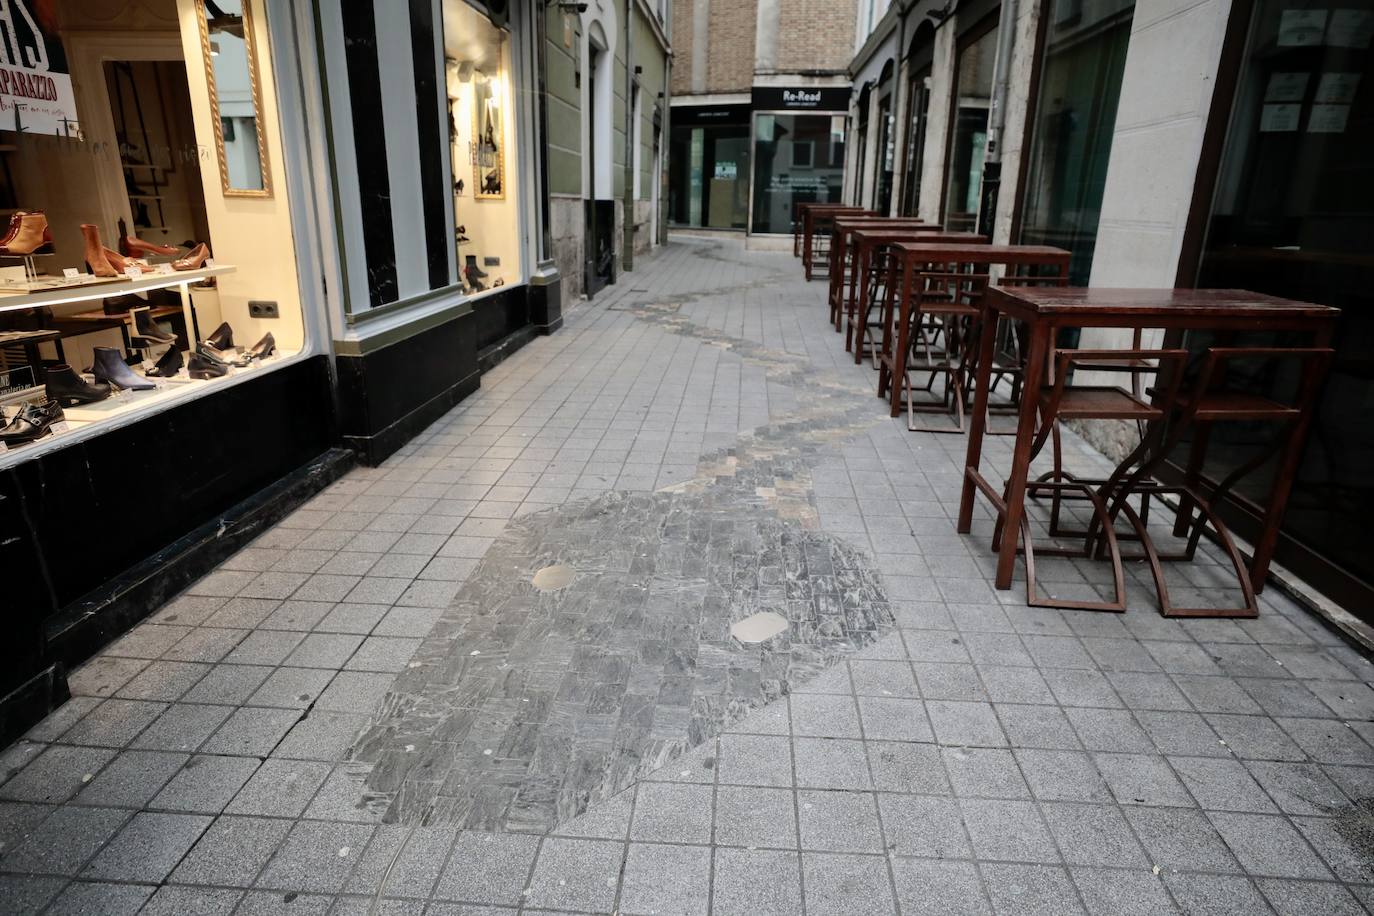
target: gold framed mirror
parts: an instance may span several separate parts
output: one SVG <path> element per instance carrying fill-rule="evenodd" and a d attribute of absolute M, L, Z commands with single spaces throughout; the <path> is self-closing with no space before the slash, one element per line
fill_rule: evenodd
<path fill-rule="evenodd" d="M 273 194 L 269 158 L 262 122 L 262 97 L 251 0 L 196 0 L 207 88 L 211 110 L 223 194 L 227 197 L 269 198 Z"/>

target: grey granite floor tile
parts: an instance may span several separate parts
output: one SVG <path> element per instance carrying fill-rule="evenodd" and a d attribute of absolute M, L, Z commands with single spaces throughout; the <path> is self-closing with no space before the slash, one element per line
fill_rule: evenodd
<path fill-rule="evenodd" d="M 127 821 L 133 812 L 123 809 L 67 806 L 57 810 L 29 833 L 28 837 L 0 860 L 0 870 L 23 874 L 75 875 L 82 867 Z"/>
<path fill-rule="evenodd" d="M 920 916 L 990 916 L 993 911 L 973 863 L 925 859 L 895 858 L 892 862 L 895 883 L 902 913 Z"/>
<path fill-rule="evenodd" d="M 1095 868 L 1073 868 L 1072 875 L 1087 907 L 1087 911 L 1095 916 L 1155 916 L 1180 913 L 1161 879 L 1145 870 L 1125 872 Z"/>
<path fill-rule="evenodd" d="M 171 881 L 181 884 L 250 887 L 293 826 L 290 820 L 259 817 L 226 816 L 216 819 L 172 873 Z"/>
<path fill-rule="evenodd" d="M 99 882 L 74 882 L 66 887 L 45 912 L 65 916 L 131 916 L 139 911 L 155 889 L 153 885 L 103 883 Z"/>
<path fill-rule="evenodd" d="M 959 806 L 973 846 L 974 853 L 978 858 L 1017 862 L 1056 864 L 1060 862 L 1060 855 L 1034 804 L 1030 802 L 959 799 Z"/>
<path fill-rule="evenodd" d="M 639 786 L 630 831 L 630 840 L 641 842 L 710 843 L 712 828 L 712 805 L 713 791 L 710 787 L 686 784 L 645 782 Z"/>
<path fill-rule="evenodd" d="M 164 880 L 211 823 L 211 817 L 198 815 L 140 812 L 128 821 L 82 872 L 84 878 L 158 883 Z"/>
<path fill-rule="evenodd" d="M 539 841 L 537 837 L 514 834 L 499 834 L 464 832 L 458 837 L 434 892 L 436 899 L 507 905 L 517 905 L 522 902 L 525 889 L 529 886 L 531 871 L 538 853 Z"/>
<path fill-rule="evenodd" d="M 1172 871 L 1161 875 L 1172 895 L 1184 912 L 1193 916 L 1231 916 L 1237 912 L 1257 915 L 1274 913 L 1252 880 L 1239 876 L 1198 874 Z"/>
<path fill-rule="evenodd" d="M 365 848 L 374 828 L 370 825 L 301 821 L 296 824 L 256 881 L 256 885 L 262 888 L 323 893 L 338 893 Z"/>
<path fill-rule="evenodd" d="M 1190 809 L 1128 807 L 1122 809 L 1153 863 L 1162 867 L 1184 870 L 1193 869 L 1224 873 L 1241 871 L 1230 849 L 1203 812 Z"/>
<path fill-rule="evenodd" d="M 1057 914 L 1080 914 L 1085 912 L 1077 891 L 1067 872 L 1061 867 L 1045 865 L 998 864 L 983 864 L 980 869 L 996 912 L 1000 914 L 1026 914 L 1030 916 Z"/>
<path fill-rule="evenodd" d="M 720 916 L 793 916 L 802 911 L 801 867 L 798 853 L 790 851 L 760 850 L 717 847 L 714 851 L 711 912 Z"/>
<path fill-rule="evenodd" d="M 548 838 L 541 845 L 526 899 L 527 907 L 607 912 L 612 908 L 625 854 L 625 844 L 617 842 L 579 839 Z"/>
<path fill-rule="evenodd" d="M 1215 812 L 1207 814 L 1211 822 L 1249 875 L 1267 875 L 1273 878 L 1306 878 L 1329 879 L 1331 874 L 1297 829 L 1286 818 L 1257 814 L 1235 814 Z"/>
<path fill-rule="evenodd" d="M 881 856 L 847 855 L 832 853 L 804 852 L 802 856 L 803 880 L 806 912 L 818 916 L 845 916 L 853 911 L 856 901 L 862 900 L 864 911 L 875 916 L 897 912 L 896 905 L 885 859 Z"/>
<path fill-rule="evenodd" d="M 681 916 L 704 916 L 708 911 L 710 880 L 711 849 L 706 846 L 685 846 L 638 843 L 632 842 L 628 849 L 620 893 L 618 911 L 629 916 L 655 916 L 659 914 L 677 914 Z"/>
<path fill-rule="evenodd" d="M 959 807 L 954 799 L 924 796 L 896 795 L 879 793 L 878 802 L 888 853 L 897 856 L 915 856 L 929 858 L 970 858 L 972 854 Z"/>

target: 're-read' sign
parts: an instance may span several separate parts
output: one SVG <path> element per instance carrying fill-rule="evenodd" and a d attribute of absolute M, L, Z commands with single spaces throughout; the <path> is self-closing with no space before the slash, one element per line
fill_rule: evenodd
<path fill-rule="evenodd" d="M 849 108 L 850 87 L 754 87 L 752 91 L 752 106 L 755 110 L 770 111 L 806 111 L 843 112 Z"/>
<path fill-rule="evenodd" d="M 0 130 L 76 137 L 80 134 L 73 91 L 64 50 L 57 32 L 58 24 L 51 4 L 35 3 L 31 0 L 0 0 Z"/>

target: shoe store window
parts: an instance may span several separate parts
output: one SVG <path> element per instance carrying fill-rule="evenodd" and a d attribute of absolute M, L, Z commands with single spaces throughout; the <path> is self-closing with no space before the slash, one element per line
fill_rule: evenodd
<path fill-rule="evenodd" d="M 0 246 L 0 465 L 12 463 L 288 363 L 307 346 L 286 199 L 271 172 L 280 148 L 264 20 L 237 0 L 115 0 L 98 4 L 61 0 L 8 0 L 0 55 L 0 216 L 7 224 Z"/>
<path fill-rule="evenodd" d="M 323 76 L 329 121 L 327 134 L 343 260 L 343 303 L 348 322 L 355 325 L 409 306 L 454 303 L 523 281 L 524 256 L 521 226 L 522 189 L 516 101 L 521 91 L 513 65 L 511 31 L 465 0 L 443 0 L 438 4 L 337 4 L 320 10 Z"/>

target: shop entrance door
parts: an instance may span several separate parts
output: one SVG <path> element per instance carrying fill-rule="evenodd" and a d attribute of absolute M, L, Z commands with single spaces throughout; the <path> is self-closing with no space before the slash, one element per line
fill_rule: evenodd
<path fill-rule="evenodd" d="M 604 153 L 599 147 L 601 117 L 594 114 L 588 136 L 586 162 L 589 197 L 585 202 L 584 269 L 584 291 L 589 298 L 614 280 L 614 201 L 599 199 L 597 181 L 599 156 Z M 589 50 L 588 65 L 588 94 L 594 113 L 598 102 L 598 72 L 605 61 L 605 52 L 593 45 Z"/>

